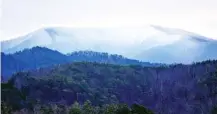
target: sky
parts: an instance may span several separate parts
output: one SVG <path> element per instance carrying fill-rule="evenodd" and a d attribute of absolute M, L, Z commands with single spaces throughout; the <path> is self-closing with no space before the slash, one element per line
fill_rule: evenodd
<path fill-rule="evenodd" d="M 30 32 L 43 27 L 61 26 L 72 27 L 108 27 L 137 26 L 141 26 L 150 24 L 153 25 L 158 25 L 166 27 L 178 28 L 193 32 L 212 38 L 217 39 L 217 0 L 0 0 L 0 41 L 5 40 L 12 39 Z"/>

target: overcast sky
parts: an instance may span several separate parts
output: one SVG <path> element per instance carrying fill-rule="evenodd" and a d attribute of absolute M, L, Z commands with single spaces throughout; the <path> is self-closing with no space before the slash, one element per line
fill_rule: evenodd
<path fill-rule="evenodd" d="M 217 0 L 0 0 L 1 15 L 1 40 L 9 39 L 32 31 L 42 27 L 57 26 L 84 27 L 105 27 L 128 26 L 140 26 L 150 24 L 159 25 L 167 27 L 172 27 L 184 29 L 188 31 L 194 32 L 210 37 L 217 39 Z"/>

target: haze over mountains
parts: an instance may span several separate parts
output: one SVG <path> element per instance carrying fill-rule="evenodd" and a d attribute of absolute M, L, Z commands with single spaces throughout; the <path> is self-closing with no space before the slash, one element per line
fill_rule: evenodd
<path fill-rule="evenodd" d="M 12 40 L 1 42 L 1 77 L 4 108 L 3 113 L 9 109 L 13 111 L 19 111 L 23 114 L 22 110 L 25 109 L 35 113 L 40 112 L 49 113 L 45 110 L 57 111 L 59 105 L 66 107 L 63 111 L 71 110 L 70 113 L 62 113 L 69 114 L 75 109 L 66 108 L 76 101 L 83 105 L 82 110 L 86 105 L 85 101 L 89 100 L 94 106 L 102 108 L 113 104 L 127 104 L 124 106 L 129 106 L 135 104 L 139 104 L 146 107 L 155 113 L 160 114 L 199 114 L 210 113 L 216 110 L 217 96 L 217 60 L 217 41 L 192 33 L 177 29 L 166 28 L 157 26 L 150 26 L 138 28 L 62 28 L 58 27 L 50 28 L 44 28 Z M 116 114 L 121 114 L 115 109 L 110 109 Z M 90 114 L 103 114 L 97 111 Z M 39 110 L 31 110 L 37 106 Z M 139 110 L 145 114 L 154 114 L 152 113 L 144 113 L 145 111 Z M 134 113 L 129 113 L 123 112 L 123 114 L 136 114 Z M 89 111 L 83 114 L 89 114 Z M 175 63 L 183 63 L 181 64 L 173 64 Z M 192 64 L 187 63 L 197 62 Z M 110 110 L 105 108 L 105 111 Z"/>
<path fill-rule="evenodd" d="M 71 63 L 72 62 L 93 62 L 110 64 L 125 65 L 140 65 L 148 67 L 151 67 L 160 66 L 160 64 L 155 64 L 147 62 L 141 62 L 137 60 L 134 60 L 126 58 L 120 55 L 113 55 L 106 53 L 102 53 L 90 51 L 81 51 L 73 52 L 69 54 L 66 55 L 61 53 L 57 51 L 51 50 L 47 48 L 39 47 L 32 47 L 34 48 L 24 50 L 13 54 L 7 54 L 1 53 L 1 66 L 3 66 L 1 69 L 1 74 L 4 80 L 6 80 L 10 78 L 12 74 L 18 72 L 23 71 L 32 70 L 45 67 L 50 67 L 55 65 Z"/>
<path fill-rule="evenodd" d="M 167 28 L 152 25 L 152 26 L 130 28 L 124 27 L 126 28 L 66 28 L 62 27 L 44 28 L 38 30 L 28 34 L 12 40 L 6 41 L 1 42 L 2 52 L 7 53 L 14 53 L 18 51 L 22 51 L 23 49 L 30 48 L 37 46 L 47 47 L 47 48 L 58 51 L 65 54 L 70 53 L 76 51 L 84 51 L 88 50 L 98 52 L 104 52 L 108 53 L 121 55 L 125 57 L 134 59 L 144 61 L 159 63 L 189 63 L 211 59 L 217 59 L 217 52 L 216 54 L 217 47 L 217 41 L 209 38 L 185 31 L 184 30 Z"/>

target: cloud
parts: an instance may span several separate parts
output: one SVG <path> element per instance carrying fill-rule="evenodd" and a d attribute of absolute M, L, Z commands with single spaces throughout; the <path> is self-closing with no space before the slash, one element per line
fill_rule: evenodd
<path fill-rule="evenodd" d="M 209 36 L 217 37 L 217 33 L 208 34 L 202 31 L 202 29 L 206 28 L 205 32 L 212 29 L 212 27 L 205 27 L 204 23 L 205 24 L 210 22 L 217 23 L 217 1 L 215 0 L 151 0 L 85 0 L 24 0 L 20 1 L 14 0 L 3 0 L 2 9 L 2 18 L 1 20 L 2 24 L 2 28 L 7 38 L 15 36 L 26 33 L 41 27 L 58 25 L 61 26 L 84 27 L 103 27 L 126 26 L 141 26 L 147 24 L 153 24 L 162 26 L 179 28 L 189 30 L 195 32 L 200 32 L 200 34 L 211 35 Z"/>

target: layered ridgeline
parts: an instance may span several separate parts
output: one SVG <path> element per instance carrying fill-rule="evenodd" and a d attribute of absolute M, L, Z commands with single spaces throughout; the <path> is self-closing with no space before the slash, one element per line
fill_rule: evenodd
<path fill-rule="evenodd" d="M 145 26 L 147 27 L 113 28 L 66 28 L 62 27 L 44 28 L 38 30 L 12 40 L 6 41 L 1 42 L 2 52 L 7 53 L 12 53 L 37 46 L 47 47 L 47 48 L 58 51 L 65 54 L 70 53 L 75 51 L 88 50 L 99 52 L 102 52 L 118 54 L 128 58 L 136 59 L 136 60 L 152 62 L 157 63 L 189 63 L 211 59 L 217 59 L 217 41 L 212 39 L 208 38 L 192 33 L 177 29 L 166 28 L 157 26 Z"/>
<path fill-rule="evenodd" d="M 141 62 L 137 60 L 135 60 L 129 59 L 119 55 L 104 53 L 95 52 L 91 51 L 83 51 L 73 52 L 69 54 L 63 54 L 57 51 L 51 50 L 47 48 L 41 47 L 32 47 L 34 48 L 24 50 L 13 54 L 7 54 L 1 53 L 1 64 L 2 68 L 1 71 L 1 75 L 3 78 L 3 80 L 7 80 L 12 74 L 21 71 L 37 69 L 42 67 L 46 67 L 61 64 L 73 62 L 77 62 L 82 61 L 91 62 L 106 63 L 124 65 L 132 65 L 153 66 L 158 66 L 161 64 L 153 64 L 146 62 Z"/>
<path fill-rule="evenodd" d="M 12 92 L 2 92 L 2 99 L 4 103 L 12 105 L 15 107 L 23 108 L 27 106 L 33 106 L 38 103 L 41 104 L 56 104 L 69 105 L 76 101 L 82 104 L 88 99 L 94 106 L 101 106 L 107 104 L 117 104 L 124 103 L 130 105 L 135 103 L 143 105 L 156 113 L 163 114 L 209 114 L 213 108 L 217 103 L 217 61 L 206 61 L 201 63 L 197 63 L 190 65 L 175 65 L 164 67 L 159 67 L 155 68 L 153 67 L 131 66 L 123 66 L 108 64 L 104 64 L 83 62 L 67 64 L 49 68 L 43 68 L 32 71 L 17 73 L 13 77 L 8 83 L 19 89 L 22 93 L 20 97 Z M 125 113 L 116 113 L 119 114 L 127 114 Z M 107 109 L 111 111 L 113 109 Z"/>

